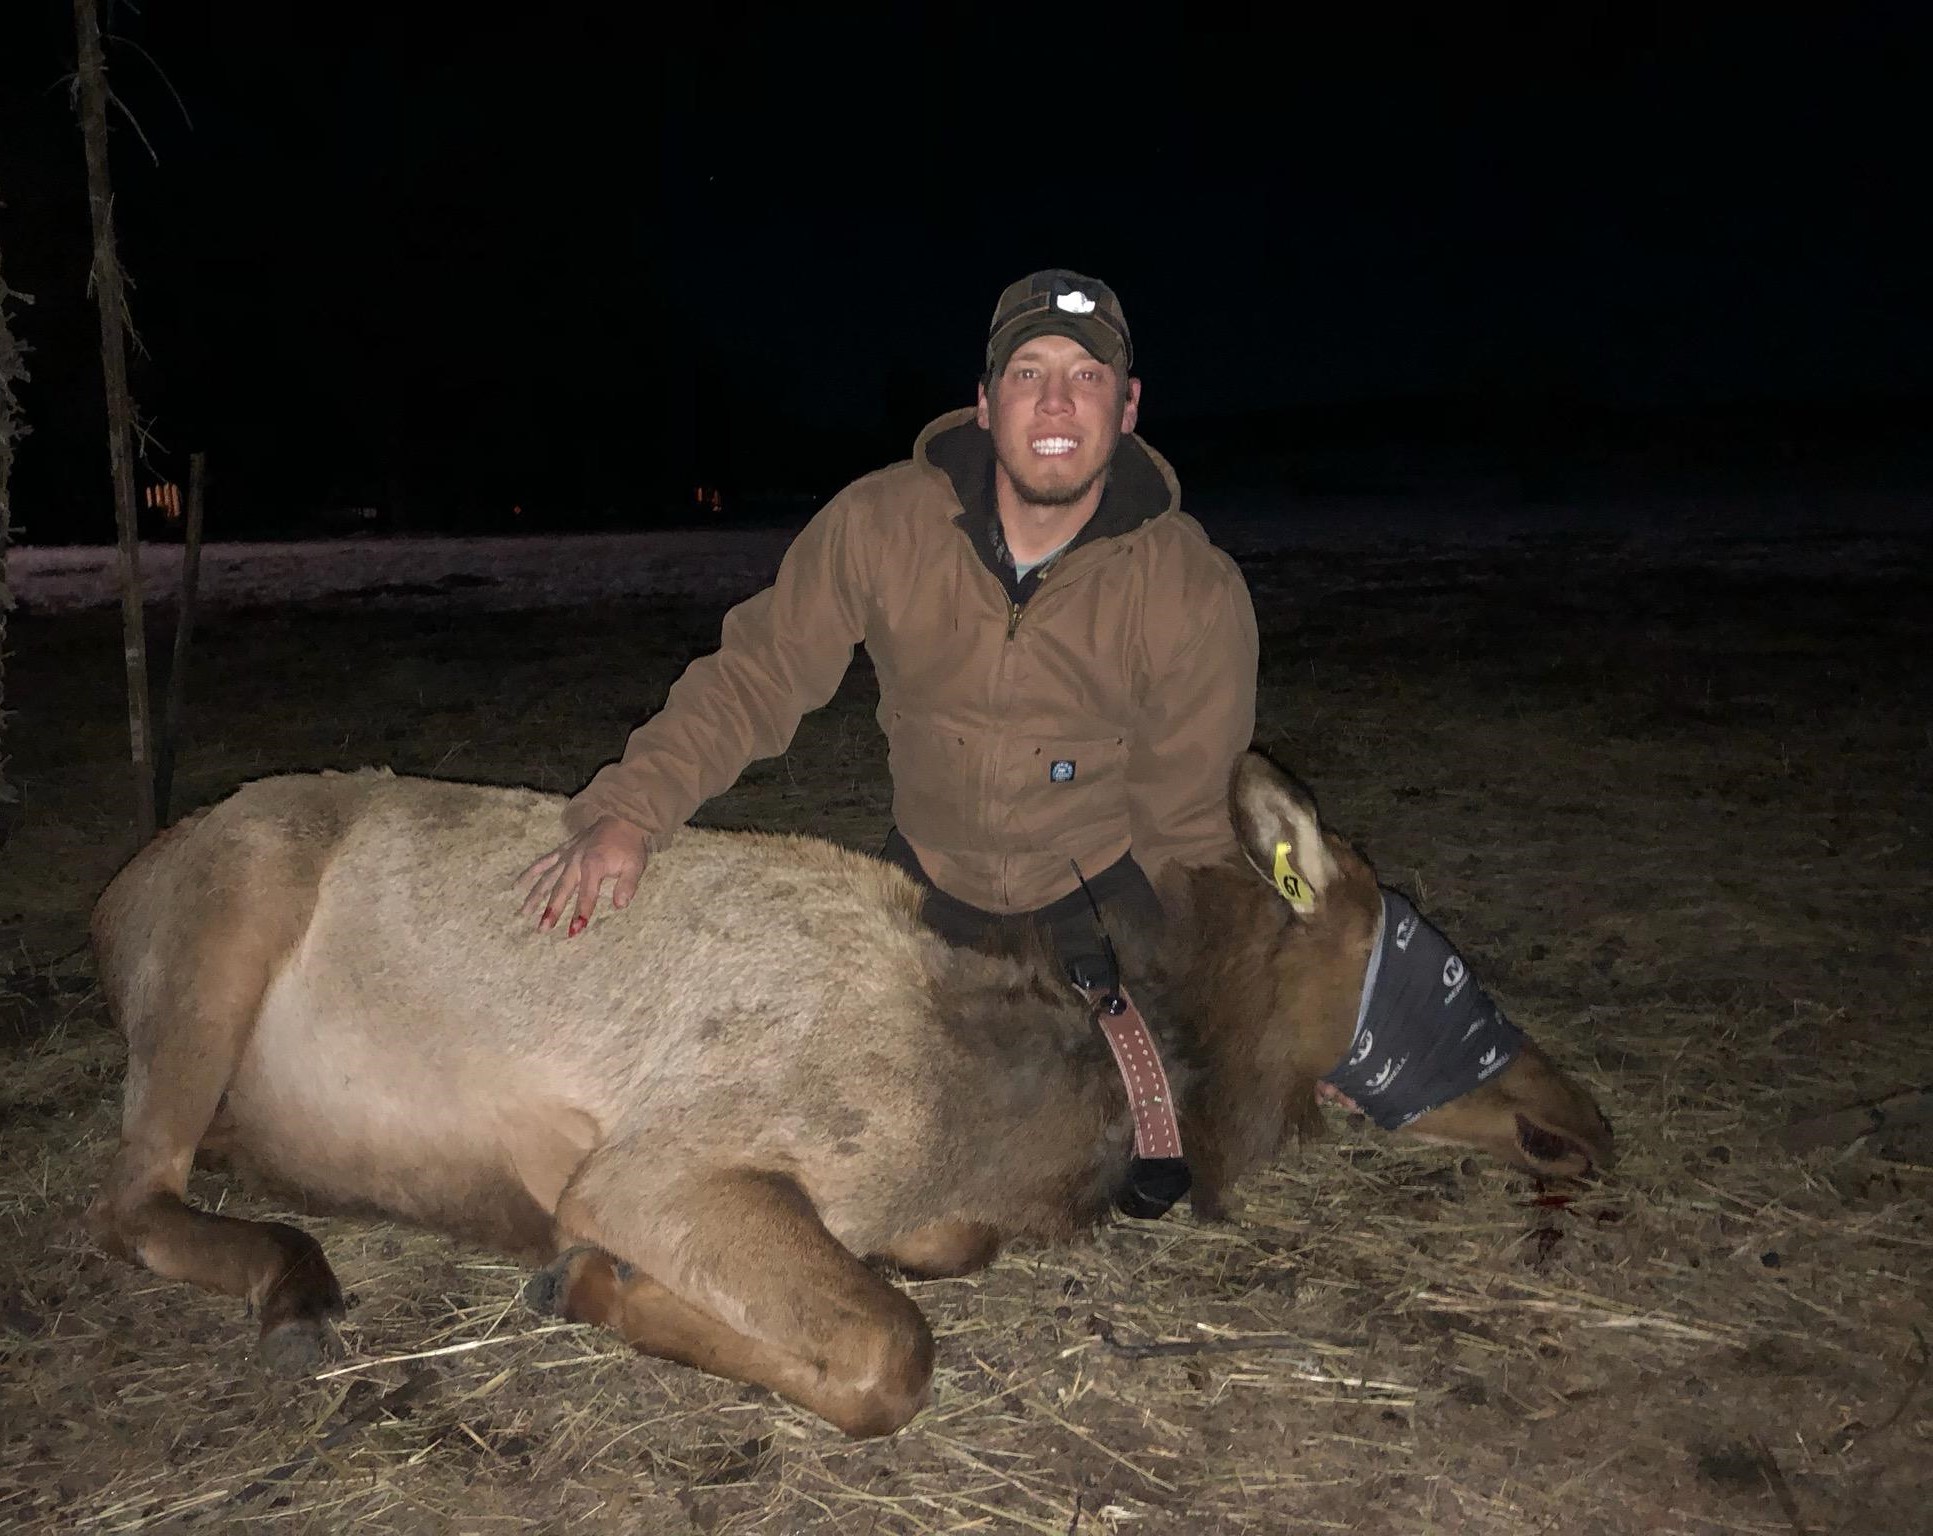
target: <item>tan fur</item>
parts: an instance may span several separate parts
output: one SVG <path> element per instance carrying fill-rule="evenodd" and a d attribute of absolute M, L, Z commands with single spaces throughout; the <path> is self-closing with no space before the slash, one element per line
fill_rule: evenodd
<path fill-rule="evenodd" d="M 326 1208 L 383 1212 L 545 1261 L 558 1310 L 614 1327 L 641 1349 L 771 1387 L 856 1434 L 895 1430 L 924 1403 L 933 1343 L 916 1309 L 859 1256 L 922 1273 L 965 1273 L 1017 1235 L 1062 1236 L 1103 1215 L 1125 1169 L 1132 1135 L 1121 1086 L 1077 996 L 1036 958 L 956 951 L 919 925 L 919 890 L 891 866 L 805 837 L 689 830 L 653 859 L 633 903 L 567 940 L 519 921 L 511 879 L 560 838 L 560 797 L 368 772 L 260 780 L 157 840 L 117 877 L 98 905 L 93 926 L 103 985 L 131 1047 L 121 1152 L 89 1215 L 104 1248 L 166 1275 L 245 1297 L 262 1312 L 265 1344 L 294 1357 L 316 1346 L 341 1297 L 318 1248 L 295 1228 L 215 1217 L 184 1203 L 188 1168 L 199 1150 Z M 1238 828 L 1324 841 L 1297 854 L 1323 875 L 1316 911 L 1300 916 L 1240 865 L 1192 873 L 1168 894 L 1174 931 L 1142 973 L 1184 1109 L 1199 1209 L 1216 1210 L 1228 1185 L 1316 1121 L 1315 1084 L 1348 1043 L 1374 923 L 1375 877 L 1347 845 L 1319 828 L 1312 802 L 1256 757 L 1238 770 L 1230 803 Z M 1526 1114 L 1584 1165 L 1610 1152 L 1593 1105 L 1540 1056 L 1416 1126 L 1541 1168 L 1515 1135 Z"/>

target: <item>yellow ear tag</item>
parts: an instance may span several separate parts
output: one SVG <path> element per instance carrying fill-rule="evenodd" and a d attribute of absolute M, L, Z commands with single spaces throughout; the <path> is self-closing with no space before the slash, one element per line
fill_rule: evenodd
<path fill-rule="evenodd" d="M 1280 841 L 1276 846 L 1273 872 L 1275 884 L 1282 895 L 1297 913 L 1305 915 L 1312 913 L 1316 905 L 1315 896 L 1308 882 L 1289 862 L 1290 844 Z"/>

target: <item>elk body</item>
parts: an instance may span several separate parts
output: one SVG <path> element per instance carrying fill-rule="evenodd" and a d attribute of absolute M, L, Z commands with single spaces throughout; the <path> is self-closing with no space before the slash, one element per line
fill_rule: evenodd
<path fill-rule="evenodd" d="M 1104 1216 L 1129 1168 L 1132 1128 L 1124 1088 L 1085 1001 L 1044 957 L 952 948 L 919 922 L 920 889 L 891 865 L 807 837 L 687 830 L 653 858 L 633 903 L 565 942 L 518 919 L 510 877 L 560 838 L 560 796 L 366 772 L 260 779 L 162 835 L 118 874 L 97 905 L 92 929 L 104 990 L 130 1047 L 120 1151 L 88 1217 L 105 1249 L 163 1275 L 249 1300 L 270 1357 L 312 1358 L 343 1299 L 320 1246 L 293 1226 L 210 1214 L 183 1198 L 197 1158 L 224 1163 L 317 1209 L 386 1214 L 547 1265 L 532 1291 L 564 1317 L 610 1326 L 640 1350 L 778 1391 L 855 1436 L 896 1431 L 926 1403 L 934 1346 L 924 1317 L 876 1261 L 919 1275 L 966 1273 L 1015 1237 L 1061 1238 Z M 1247 860 L 1179 874 L 1162 893 L 1171 921 L 1158 948 L 1115 935 L 1157 1037 L 1177 1096 L 1197 1211 L 1218 1212 L 1225 1189 L 1318 1120 L 1317 1085 L 1350 1047 L 1381 910 L 1376 876 L 1288 778 L 1253 754 L 1233 774 L 1229 805 Z M 1407 1125 L 1408 1134 L 1477 1147 L 1544 1174 L 1578 1174 L 1610 1157 L 1610 1130 L 1590 1098 L 1529 1043 L 1501 1074 Z M 1285 847 L 1304 883 L 1293 907 L 1264 873 Z"/>

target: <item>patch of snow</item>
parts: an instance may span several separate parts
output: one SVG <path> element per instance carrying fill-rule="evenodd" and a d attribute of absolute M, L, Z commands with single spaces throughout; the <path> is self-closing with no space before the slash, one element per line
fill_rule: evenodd
<path fill-rule="evenodd" d="M 1924 498 L 1855 496 L 1831 498 L 1668 499 L 1589 506 L 1499 507 L 1481 498 L 1288 498 L 1277 504 L 1258 499 L 1198 513 L 1213 539 L 1238 559 L 1291 556 L 1300 549 L 1358 551 L 1365 559 L 1362 581 L 1389 580 L 1393 562 L 1427 565 L 1484 552 L 1501 559 L 1535 546 L 1564 549 L 1578 561 L 1640 568 L 1675 565 L 1790 575 L 1884 573 L 1921 561 L 1933 511 Z M 772 527 L 547 536 L 350 538 L 299 542 L 214 542 L 202 548 L 199 597 L 207 609 L 312 602 L 440 611 L 553 609 L 600 602 L 673 597 L 732 603 L 770 584 L 796 528 Z M 15 595 L 29 615 L 107 607 L 118 602 L 118 554 L 113 546 L 17 546 L 8 552 L 8 575 Z M 183 551 L 178 543 L 149 543 L 141 551 L 145 601 L 170 605 L 178 593 Z"/>
<path fill-rule="evenodd" d="M 736 600 L 772 582 L 793 530 L 762 529 L 508 538 L 433 537 L 204 544 L 201 554 L 197 598 L 208 609 L 288 602 L 362 601 L 390 608 L 497 610 L 540 609 L 659 596 Z M 16 597 L 29 612 L 49 613 L 107 606 L 119 602 L 119 552 L 112 546 L 20 546 L 8 552 L 8 573 Z M 184 549 L 177 543 L 148 543 L 141 550 L 142 589 L 147 602 L 172 602 L 179 590 Z"/>

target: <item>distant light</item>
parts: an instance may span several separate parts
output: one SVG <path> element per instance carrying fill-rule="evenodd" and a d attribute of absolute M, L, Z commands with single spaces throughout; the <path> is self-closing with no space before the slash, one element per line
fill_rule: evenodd
<path fill-rule="evenodd" d="M 178 521 L 181 515 L 180 487 L 170 481 L 148 486 L 145 491 L 145 505 L 151 509 L 163 510 L 166 521 Z"/>

